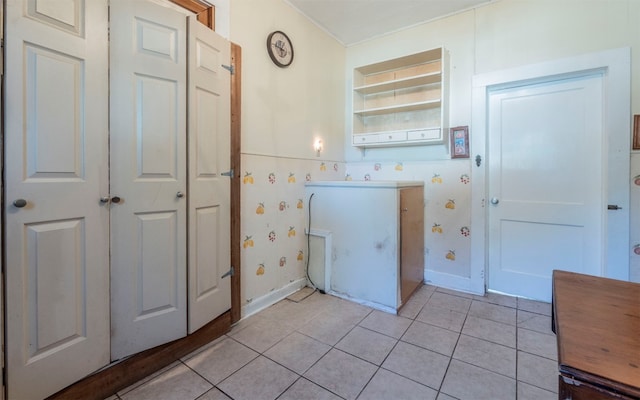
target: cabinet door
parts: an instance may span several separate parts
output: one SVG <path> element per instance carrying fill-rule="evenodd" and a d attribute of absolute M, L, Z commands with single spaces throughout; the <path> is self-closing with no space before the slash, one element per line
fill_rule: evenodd
<path fill-rule="evenodd" d="M 186 239 L 186 17 L 174 10 L 146 1 L 111 0 L 111 119 L 111 254 L 112 358 L 117 359 L 185 336 L 187 332 Z"/>
<path fill-rule="evenodd" d="M 106 0 L 30 1 L 6 1 L 6 82 L 5 123 L 5 187 L 6 321 L 7 387 L 9 399 L 32 399 L 45 398 L 109 363 L 109 321 L 108 208 L 99 201 L 108 191 L 108 6 Z"/>
<path fill-rule="evenodd" d="M 412 187 L 400 189 L 400 212 L 401 216 L 400 220 L 401 254 L 400 261 L 401 265 L 400 269 L 401 279 L 401 299 L 403 305 L 408 299 L 415 290 L 422 284 L 424 277 L 424 212 L 423 187 Z"/>
<path fill-rule="evenodd" d="M 221 66 L 230 64 L 230 43 L 192 17 L 189 17 L 189 85 L 188 91 L 189 127 L 188 137 L 189 183 L 188 213 L 189 217 L 189 333 L 193 332 L 231 308 L 231 288 L 229 275 L 224 276 L 230 269 L 230 177 L 220 175 L 230 169 L 230 73 Z"/>

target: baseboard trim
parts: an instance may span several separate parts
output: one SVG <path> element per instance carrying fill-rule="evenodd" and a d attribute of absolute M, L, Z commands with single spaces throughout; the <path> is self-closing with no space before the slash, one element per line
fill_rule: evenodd
<path fill-rule="evenodd" d="M 296 280 L 281 288 L 270 292 L 246 304 L 242 308 L 242 319 L 246 318 L 264 309 L 289 296 L 307 285 L 307 280 L 305 277 L 300 279 Z"/>
<path fill-rule="evenodd" d="M 115 363 L 81 380 L 51 396 L 46 400 L 85 399 L 102 400 L 110 396 L 176 361 L 202 346 L 225 334 L 230 330 L 231 320 L 231 313 L 228 311 L 187 337 L 136 354 L 123 361 Z"/>
<path fill-rule="evenodd" d="M 470 278 L 466 277 L 449 274 L 432 270 L 425 270 L 425 278 L 424 282 L 427 284 L 433 285 L 449 289 L 480 295 L 484 295 L 484 292 L 479 292 Z"/>
<path fill-rule="evenodd" d="M 362 305 L 378 310 L 396 315 L 397 315 L 398 311 L 393 307 L 374 302 L 357 298 L 338 292 L 332 290 L 326 293 L 361 305 Z"/>

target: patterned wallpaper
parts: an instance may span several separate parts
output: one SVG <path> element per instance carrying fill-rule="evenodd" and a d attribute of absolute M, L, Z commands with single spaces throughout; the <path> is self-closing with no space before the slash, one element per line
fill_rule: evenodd
<path fill-rule="evenodd" d="M 306 247 L 305 230 L 307 207 L 304 203 L 305 181 L 312 180 L 344 180 L 345 174 L 344 163 L 330 161 L 283 158 L 243 154 L 241 161 L 243 167 L 241 191 L 241 225 L 242 239 L 241 260 L 243 268 L 242 279 L 242 294 L 245 304 L 305 277 Z"/>
<path fill-rule="evenodd" d="M 470 222 L 471 207 L 470 160 L 449 160 L 414 162 L 361 162 L 344 164 L 340 162 L 283 158 L 244 154 L 242 158 L 243 172 L 242 195 L 242 295 L 246 304 L 305 277 L 306 247 L 305 229 L 307 206 L 304 202 L 304 181 L 312 180 L 416 180 L 425 182 L 425 259 L 427 280 L 430 270 L 461 276 L 468 276 L 470 271 L 471 236 L 473 232 Z M 630 280 L 640 282 L 640 254 L 634 253 L 634 246 L 640 246 L 640 184 L 636 184 L 634 178 L 640 178 L 640 153 L 633 153 L 631 163 L 631 219 Z"/>

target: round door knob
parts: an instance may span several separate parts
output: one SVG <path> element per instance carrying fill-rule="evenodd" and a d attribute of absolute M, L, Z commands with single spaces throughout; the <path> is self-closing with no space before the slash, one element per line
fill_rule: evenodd
<path fill-rule="evenodd" d="M 104 196 L 100 198 L 100 202 L 103 203 L 108 203 L 110 199 L 108 196 Z"/>
<path fill-rule="evenodd" d="M 113 196 L 111 199 L 111 202 L 114 203 L 120 203 L 121 199 L 121 198 L 117 196 Z"/>
<path fill-rule="evenodd" d="M 495 197 L 493 197 L 494 198 L 491 198 L 490 202 L 492 203 L 490 204 L 497 205 L 499 203 L 499 199 Z"/>
<path fill-rule="evenodd" d="M 13 202 L 13 205 L 18 208 L 22 208 L 26 206 L 27 205 L 27 201 L 23 199 L 18 199 Z"/>
<path fill-rule="evenodd" d="M 185 197 L 184 196 L 184 193 L 180 191 L 176 193 L 176 197 L 181 198 Z"/>

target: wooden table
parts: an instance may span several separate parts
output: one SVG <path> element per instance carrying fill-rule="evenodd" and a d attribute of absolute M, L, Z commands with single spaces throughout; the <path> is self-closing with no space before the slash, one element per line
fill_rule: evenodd
<path fill-rule="evenodd" d="M 555 270 L 553 274 L 553 322 L 558 342 L 559 386 L 559 399 L 640 399 L 640 284 Z"/>

